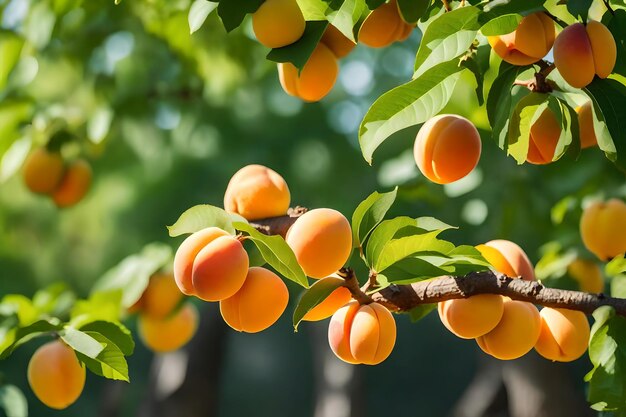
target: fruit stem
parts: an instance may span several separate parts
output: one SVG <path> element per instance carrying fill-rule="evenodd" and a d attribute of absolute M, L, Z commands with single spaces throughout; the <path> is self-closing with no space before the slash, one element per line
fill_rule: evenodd
<path fill-rule="evenodd" d="M 556 16 L 546 11 L 544 11 L 548 16 L 563 28 L 567 27 L 568 25 L 567 23 Z"/>
<path fill-rule="evenodd" d="M 449 4 L 448 0 L 442 0 L 442 2 L 446 11 L 447 12 L 451 11 L 451 8 Z"/>
<path fill-rule="evenodd" d="M 611 6 L 608 0 L 603 0 L 604 4 L 609 12 L 613 15 L 615 14 L 615 12 L 613 8 Z"/>
<path fill-rule="evenodd" d="M 360 288 L 358 280 L 352 268 L 342 268 L 337 273 L 340 277 L 344 278 L 345 282 L 344 286 L 351 292 L 352 298 L 359 302 L 362 306 L 374 302 L 375 301 Z"/>

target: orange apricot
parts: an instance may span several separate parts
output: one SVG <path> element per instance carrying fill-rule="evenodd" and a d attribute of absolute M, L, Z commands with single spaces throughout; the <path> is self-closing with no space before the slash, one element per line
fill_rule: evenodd
<path fill-rule="evenodd" d="M 529 65 L 538 61 L 546 55 L 552 47 L 555 40 L 556 33 L 553 20 L 543 12 L 539 12 L 528 15 L 522 19 L 515 31 L 508 34 L 496 36 L 488 36 L 487 39 L 494 52 L 505 61 L 514 65 Z"/>
<path fill-rule="evenodd" d="M 379 304 L 373 303 L 366 305 L 361 305 L 356 301 L 352 301 L 338 310 L 332 317 L 329 326 L 328 336 L 330 346 L 337 357 L 348 363 L 375 365 L 385 360 L 390 354 L 395 344 L 396 336 L 396 328 L 395 321 L 391 313 L 386 308 Z"/>
<path fill-rule="evenodd" d="M 309 321 L 318 321 L 323 320 L 331 316 L 340 308 L 348 303 L 352 299 L 350 291 L 345 287 L 339 287 L 329 294 L 327 298 L 305 314 L 302 320 Z"/>
<path fill-rule="evenodd" d="M 535 122 L 530 128 L 529 147 L 526 161 L 533 164 L 547 164 L 553 161 L 554 155 L 559 139 L 561 132 L 561 128 L 556 118 L 551 110 L 546 108 Z"/>
<path fill-rule="evenodd" d="M 83 160 L 76 160 L 68 166 L 59 185 L 52 194 L 53 201 L 60 208 L 72 206 L 79 202 L 86 194 L 91 184 L 92 178 L 92 170 L 89 164 Z"/>
<path fill-rule="evenodd" d="M 76 401 L 83 391 L 86 377 L 86 370 L 79 362 L 73 349 L 60 340 L 55 340 L 45 344 L 38 348 L 29 361 L 27 374 L 30 387 L 41 402 L 53 409 L 65 409 Z"/>
<path fill-rule="evenodd" d="M 582 240 L 587 249 L 596 255 L 599 259 L 604 261 L 620 255 L 626 253 L 626 207 L 626 203 L 618 199 L 611 199 L 605 202 L 596 202 L 585 208 L 581 217 L 580 228 Z"/>
<path fill-rule="evenodd" d="M 604 289 L 604 279 L 600 267 L 594 262 L 583 259 L 577 259 L 570 263 L 567 269 L 569 276 L 576 280 L 578 282 L 581 291 L 593 293 L 602 293 Z"/>
<path fill-rule="evenodd" d="M 183 295 L 176 284 L 173 275 L 169 274 L 156 274 L 151 277 L 148 285 L 142 296 L 139 308 L 142 314 L 147 315 L 156 319 L 163 319 L 173 311 L 178 305 L 182 299 Z"/>
<path fill-rule="evenodd" d="M 64 168 L 63 160 L 61 156 L 58 152 L 50 152 L 43 148 L 38 148 L 28 156 L 24 164 L 23 171 L 23 177 L 25 184 L 32 192 L 46 194 L 52 193 L 58 186 L 63 176 Z"/>
<path fill-rule="evenodd" d="M 581 23 L 576 23 L 567 27 L 558 35 L 554 44 L 554 61 L 557 69 L 565 81 L 573 87 L 582 88 L 591 83 L 595 75 L 604 78 L 608 77 L 612 72 L 616 62 L 617 50 L 615 40 L 610 31 L 601 23 L 591 20 L 586 26 Z"/>
<path fill-rule="evenodd" d="M 307 276 L 314 278 L 323 278 L 332 274 L 344 266 L 352 251 L 352 234 L 349 222 L 341 213 L 335 210 L 326 208 L 321 208 L 308 211 L 298 218 L 289 229 L 286 235 L 286 241 L 293 251 L 299 263 Z"/>
<path fill-rule="evenodd" d="M 541 329 L 540 334 L 535 346 L 535 350 L 542 356 L 552 361 L 567 362 L 574 361 L 583 355 L 587 349 L 590 335 L 590 327 L 585 314 L 579 311 L 557 308 L 546 308 L 542 309 L 540 313 L 541 323 Z"/>
<path fill-rule="evenodd" d="M 509 360 L 519 358 L 531 350 L 535 345 L 539 337 L 541 326 L 541 321 L 539 312 L 533 304 L 527 302 L 512 300 L 504 296 L 503 311 L 502 318 L 496 327 L 488 333 L 476 339 L 479 346 L 484 352 L 502 360 Z"/>
<path fill-rule="evenodd" d="M 319 43 L 313 52 L 311 56 L 299 73 L 297 68 L 292 63 L 278 63 L 279 80 L 285 92 L 308 102 L 315 102 L 320 100 L 326 96 L 332 89 L 336 81 L 339 69 L 337 59 L 331 50 L 324 43 Z"/>
<path fill-rule="evenodd" d="M 265 46 L 271 48 L 279 48 L 293 43 L 300 39 L 305 30 L 306 22 L 296 0 L 265 0 L 252 16 L 252 21 L 253 29 L 258 41 Z"/>
<path fill-rule="evenodd" d="M 324 32 L 322 37 L 321 42 L 329 48 L 336 58 L 342 58 L 346 56 L 353 50 L 356 45 L 357 44 L 345 36 L 342 32 L 333 25 L 329 24 Z"/>
<path fill-rule="evenodd" d="M 405 29 L 405 25 L 399 13 L 396 1 L 391 1 L 382 5 L 370 13 L 363 22 L 359 30 L 358 37 L 358 41 L 370 47 L 376 48 L 380 48 L 388 46 L 399 39 L 404 33 Z"/>
<path fill-rule="evenodd" d="M 522 248 L 513 242 L 507 240 L 500 239 L 490 241 L 484 244 L 476 246 L 486 260 L 493 266 L 496 271 L 513 278 L 520 277 L 525 280 L 533 281 L 535 278 L 534 268 L 528 257 Z"/>
<path fill-rule="evenodd" d="M 597 146 L 597 139 L 594 128 L 592 102 L 589 100 L 582 105 L 576 108 L 578 119 L 580 139 L 581 149 Z"/>
<path fill-rule="evenodd" d="M 458 180 L 464 177 L 472 171 L 478 163 L 481 152 L 481 141 L 478 131 L 470 121 L 463 117 L 450 114 L 444 114 L 430 118 L 420 129 L 415 140 L 414 149 L 414 157 L 417 165 L 423 175 L 433 182 L 440 184 L 447 184 Z"/>
<path fill-rule="evenodd" d="M 231 297 L 243 286 L 248 272 L 249 260 L 247 253 L 239 240 L 232 236 L 220 236 L 210 242 L 200 250 L 193 261 L 192 276 L 192 282 L 195 296 L 205 301 L 219 301 Z"/>
<path fill-rule="evenodd" d="M 458 337 L 466 339 L 473 339 L 481 336 L 493 330 L 500 321 L 503 313 L 503 299 L 500 295 L 480 294 L 464 299 L 457 299 L 449 300 L 438 303 L 438 310 L 439 316 L 444 326 Z"/>
<path fill-rule="evenodd" d="M 248 220 L 255 220 L 286 215 L 290 204 L 290 191 L 283 177 L 273 170 L 261 165 L 254 164 L 243 167 L 233 175 L 228 184 L 224 198 L 224 207 L 227 212 L 239 214 Z"/>
<path fill-rule="evenodd" d="M 268 328 L 278 320 L 285 310 L 288 304 L 289 294 L 287 287 L 281 278 L 271 271 L 261 267 L 250 267 L 246 279 L 242 287 L 232 296 L 220 302 L 220 311 L 223 318 L 230 327 L 240 332 L 253 333 L 259 332 Z"/>
<path fill-rule="evenodd" d="M 161 319 L 152 317 L 147 315 L 140 315 L 138 321 L 138 327 L 139 335 L 146 347 L 155 352 L 168 352 L 176 350 L 180 348 L 190 341 L 197 329 L 198 323 L 198 310 L 190 303 L 185 303 L 178 311 L 171 315 Z"/>

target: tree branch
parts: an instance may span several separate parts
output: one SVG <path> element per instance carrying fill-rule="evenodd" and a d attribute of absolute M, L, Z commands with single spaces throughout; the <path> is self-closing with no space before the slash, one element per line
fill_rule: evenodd
<path fill-rule="evenodd" d="M 306 208 L 298 206 L 289 209 L 287 214 L 288 215 L 257 220 L 250 221 L 250 225 L 259 231 L 267 235 L 279 235 L 285 238 L 287 231 L 299 217 L 309 210 Z"/>

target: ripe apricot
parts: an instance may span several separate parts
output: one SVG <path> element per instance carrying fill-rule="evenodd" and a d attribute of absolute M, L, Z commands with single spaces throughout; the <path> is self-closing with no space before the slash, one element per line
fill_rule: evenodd
<path fill-rule="evenodd" d="M 576 108 L 578 118 L 581 149 L 597 146 L 597 139 L 594 128 L 592 102 L 587 100 L 583 105 Z"/>
<path fill-rule="evenodd" d="M 622 254 L 626 251 L 626 214 L 626 203 L 617 199 L 611 199 L 605 202 L 596 202 L 587 207 L 583 212 L 580 224 L 581 235 L 583 242 L 587 249 L 593 253 L 600 259 L 604 261 Z"/>
<path fill-rule="evenodd" d="M 513 278 L 520 277 L 525 280 L 531 281 L 535 280 L 534 268 L 528 257 L 521 247 L 513 242 L 507 240 L 500 239 L 490 241 L 482 245 L 476 246 L 486 260 L 493 266 L 496 271 Z"/>
<path fill-rule="evenodd" d="M 53 201 L 60 208 L 72 206 L 79 202 L 86 194 L 90 186 L 92 178 L 92 170 L 89 164 L 83 160 L 77 160 L 68 166 L 59 185 L 52 194 Z"/>
<path fill-rule="evenodd" d="M 176 312 L 172 315 L 162 319 L 155 318 L 147 315 L 140 315 L 138 321 L 138 330 L 141 338 L 146 347 L 155 352 L 167 352 L 177 350 L 189 342 L 197 330 L 198 320 L 198 310 L 190 303 L 186 303 Z"/>
<path fill-rule="evenodd" d="M 60 340 L 56 340 L 47 343 L 38 348 L 30 360 L 27 372 L 29 385 L 39 400 L 49 407 L 55 409 L 65 409 L 76 401 L 83 391 L 86 377 L 85 369 L 78 360 L 73 349 Z"/>
<path fill-rule="evenodd" d="M 444 301 L 438 304 L 438 310 L 439 316 L 444 326 L 458 337 L 466 339 L 471 339 L 479 337 L 493 330 L 499 322 L 503 313 L 503 300 L 501 296 L 488 294 L 480 294 L 464 299 L 456 299 Z"/>
<path fill-rule="evenodd" d="M 590 335 L 590 327 L 585 314 L 579 311 L 557 308 L 549 308 L 547 307 L 542 309 L 540 313 L 541 321 L 541 329 L 540 334 L 535 346 L 535 350 L 542 356 L 549 360 L 563 362 L 569 362 L 577 359 L 583 355 L 587 349 Z"/>
<path fill-rule="evenodd" d="M 336 58 L 342 58 L 346 56 L 353 50 L 356 45 L 356 43 L 352 41 L 348 38 L 338 29 L 334 25 L 329 24 L 325 30 L 321 39 L 321 42 L 329 48 Z"/>
<path fill-rule="evenodd" d="M 359 42 L 374 48 L 380 48 L 388 46 L 401 38 L 405 34 L 406 24 L 402 19 L 399 13 L 396 1 L 393 0 L 388 3 L 383 4 L 370 13 L 363 22 L 359 30 L 358 37 Z"/>
<path fill-rule="evenodd" d="M 308 102 L 315 102 L 320 100 L 326 96 L 332 89 L 336 81 L 339 69 L 336 57 L 326 45 L 319 43 L 313 52 L 311 56 L 299 73 L 297 68 L 292 63 L 278 63 L 279 80 L 285 92 Z"/>
<path fill-rule="evenodd" d="M 526 302 L 512 300 L 504 296 L 503 311 L 502 318 L 496 327 L 488 333 L 476 339 L 477 343 L 484 352 L 499 359 L 508 360 L 519 358 L 531 350 L 535 345 L 539 337 L 541 326 L 541 322 L 539 312 L 533 304 Z"/>
<path fill-rule="evenodd" d="M 332 317 L 329 326 L 328 336 L 330 346 L 335 355 L 347 363 L 375 365 L 385 360 L 390 354 L 395 344 L 396 336 L 396 328 L 395 321 L 392 315 L 386 308 L 379 304 L 373 303 L 366 305 L 361 305 L 356 301 L 352 301 L 338 310 Z"/>
<path fill-rule="evenodd" d="M 341 213 L 335 210 L 326 208 L 321 208 L 308 211 L 297 219 L 289 229 L 286 235 L 286 241 L 293 251 L 299 263 L 307 276 L 318 279 L 328 276 L 343 267 L 352 252 L 352 234 L 349 222 Z"/>
<path fill-rule="evenodd" d="M 417 135 L 414 146 L 414 157 L 417 165 L 423 175 L 433 182 L 440 184 L 447 184 L 463 178 L 473 170 L 477 164 L 481 153 L 481 141 L 478 131 L 470 121 L 463 117 L 450 114 L 443 114 L 430 119 L 421 127 Z"/>
<path fill-rule="evenodd" d="M 254 164 L 243 167 L 233 175 L 228 184 L 224 198 L 224 207 L 227 212 L 236 213 L 249 220 L 256 220 L 271 217 L 286 215 L 290 204 L 290 191 L 283 177 L 273 170 L 261 165 Z"/>
<path fill-rule="evenodd" d="M 339 287 L 332 292 L 326 299 L 305 314 L 302 320 L 309 321 L 319 321 L 327 318 L 331 316 L 340 308 L 348 303 L 352 299 L 350 291 L 345 287 Z"/>
<path fill-rule="evenodd" d="M 139 310 L 144 314 L 156 319 L 163 319 L 173 311 L 178 305 L 183 297 L 174 279 L 173 275 L 169 274 L 156 274 L 151 277 L 148 285 L 141 298 L 139 305 Z"/>
<path fill-rule="evenodd" d="M 515 31 L 508 34 L 496 36 L 488 36 L 487 39 L 494 52 L 505 61 L 514 65 L 529 65 L 538 61 L 546 55 L 552 47 L 555 40 L 556 33 L 553 20 L 543 12 L 539 12 L 528 15 L 522 19 Z"/>
<path fill-rule="evenodd" d="M 600 267 L 594 262 L 583 259 L 576 259 L 568 266 L 567 270 L 569 275 L 578 282 L 581 291 L 593 293 L 602 293 L 604 289 L 604 279 Z"/>
<path fill-rule="evenodd" d="M 293 43 L 300 39 L 305 30 L 306 22 L 296 0 L 265 0 L 252 17 L 253 30 L 259 42 L 265 46 L 271 48 L 279 48 Z"/>
<path fill-rule="evenodd" d="M 251 267 L 248 272 L 246 279 L 241 289 L 232 296 L 220 302 L 220 309 L 222 317 L 230 327 L 240 332 L 253 333 L 259 332 L 268 328 L 278 320 L 287 307 L 289 295 L 288 289 L 283 280 L 270 270 L 260 267 Z"/>
<path fill-rule="evenodd" d="M 248 272 L 249 260 L 247 253 L 239 240 L 232 236 L 220 236 L 210 242 L 200 250 L 193 261 L 192 276 L 192 282 L 195 296 L 206 301 L 219 301 L 232 296 L 243 286 Z"/>
<path fill-rule="evenodd" d="M 595 75 L 604 78 L 608 77 L 612 72 L 616 62 L 617 50 L 615 40 L 610 31 L 602 23 L 591 21 L 585 26 L 581 23 L 575 23 L 565 28 L 558 36 L 554 44 L 554 61 L 557 69 L 565 81 L 575 88 L 582 88 L 591 83 Z"/>
<path fill-rule="evenodd" d="M 23 178 L 26 186 L 34 193 L 50 194 L 57 188 L 63 176 L 64 168 L 63 160 L 60 154 L 56 152 L 49 152 L 44 148 L 38 148 L 28 156 L 25 162 L 23 170 Z"/>
<path fill-rule="evenodd" d="M 556 118 L 551 110 L 546 108 L 535 122 L 530 128 L 529 147 L 526 161 L 533 164 L 547 164 L 553 161 L 554 155 L 559 139 L 561 132 L 561 128 Z"/>

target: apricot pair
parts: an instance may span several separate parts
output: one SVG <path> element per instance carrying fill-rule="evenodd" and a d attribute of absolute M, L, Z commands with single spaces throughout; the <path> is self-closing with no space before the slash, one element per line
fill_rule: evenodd
<path fill-rule="evenodd" d="M 88 190 L 92 179 L 92 171 L 90 165 L 84 160 L 78 159 L 65 166 L 62 156 L 57 152 L 50 152 L 44 148 L 39 148 L 29 155 L 24 164 L 23 177 L 26 185 L 33 193 L 47 194 L 51 196 L 55 204 L 60 208 L 72 206 L 79 202 L 84 197 Z"/>
<path fill-rule="evenodd" d="M 440 184 L 447 184 L 458 180 L 469 174 L 476 166 L 479 160 L 481 152 L 481 141 L 478 131 L 470 121 L 463 117 L 450 114 L 444 114 L 429 119 L 420 129 L 414 142 L 414 157 L 417 165 L 423 175 L 431 181 Z"/>
<path fill-rule="evenodd" d="M 396 328 L 395 321 L 391 313 L 382 305 L 375 303 L 361 305 L 356 301 L 352 301 L 335 312 L 329 324 L 328 335 L 330 347 L 337 357 L 348 363 L 374 365 L 382 362 L 389 356 L 395 344 L 396 336 Z"/>
<path fill-rule="evenodd" d="M 591 83 L 595 75 L 601 78 L 607 78 L 612 72 L 616 62 L 617 52 L 615 39 L 606 26 L 599 22 L 591 21 L 586 26 L 581 23 L 576 23 L 567 27 L 559 34 L 554 43 L 554 62 L 560 74 L 567 83 L 576 88 L 582 88 Z"/>
<path fill-rule="evenodd" d="M 292 63 L 278 63 L 279 81 L 284 91 L 291 96 L 297 97 L 307 102 L 315 102 L 320 100 L 326 96 L 332 89 L 336 81 L 339 70 L 337 58 L 333 53 L 330 48 L 323 43 L 319 43 L 300 72 Z"/>
<path fill-rule="evenodd" d="M 174 260 L 174 277 L 179 289 L 183 294 L 196 296 L 204 301 L 220 301 L 234 295 L 243 285 L 248 272 L 249 262 L 248 255 L 240 241 L 223 230 L 216 227 L 208 227 L 192 234 L 184 240 L 176 252 Z"/>
<path fill-rule="evenodd" d="M 290 204 L 290 191 L 283 177 L 270 168 L 260 165 L 254 164 L 243 167 L 233 175 L 228 184 L 224 198 L 224 207 L 227 212 L 238 214 L 248 220 L 255 220 L 286 215 Z"/>
<path fill-rule="evenodd" d="M 407 40 L 415 26 L 404 21 L 399 11 L 397 2 L 393 0 L 383 4 L 371 12 L 363 22 L 359 30 L 358 37 L 359 42 L 374 48 L 381 48 L 386 47 L 394 42 Z"/>
<path fill-rule="evenodd" d="M 265 0 L 252 16 L 252 20 L 253 30 L 258 41 L 265 46 L 271 48 L 278 48 L 286 46 L 295 42 L 302 37 L 306 26 L 306 22 L 296 0 Z"/>
<path fill-rule="evenodd" d="M 613 198 L 605 202 L 601 201 L 595 202 L 584 209 L 581 219 L 580 224 L 581 237 L 586 248 L 593 253 L 601 260 L 605 261 L 625 253 L 626 249 L 626 203 L 618 199 Z"/>
<path fill-rule="evenodd" d="M 86 371 L 83 365 L 79 362 L 73 349 L 59 339 L 47 343 L 38 348 L 30 359 L 27 372 L 29 385 L 38 399 L 48 407 L 60 410 L 66 408 L 75 402 L 83 391 L 86 377 Z"/>
<path fill-rule="evenodd" d="M 487 36 L 488 41 L 491 46 L 493 51 L 505 61 L 511 64 L 520 66 L 533 64 L 543 58 L 551 49 L 555 41 L 556 32 L 553 20 L 543 12 L 539 12 L 528 15 L 521 20 L 515 31 L 505 35 L 493 36 Z"/>

